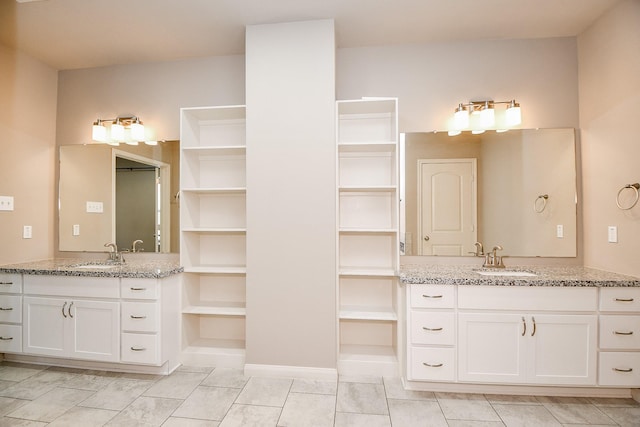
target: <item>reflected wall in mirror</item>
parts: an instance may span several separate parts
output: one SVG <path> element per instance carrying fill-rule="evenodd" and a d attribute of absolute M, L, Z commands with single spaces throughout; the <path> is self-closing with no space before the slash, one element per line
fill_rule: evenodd
<path fill-rule="evenodd" d="M 577 214 L 575 136 L 573 129 L 534 129 L 503 132 L 487 132 L 477 135 L 466 133 L 453 137 L 441 132 L 404 134 L 403 153 L 404 159 L 401 174 L 401 212 L 404 211 L 404 220 L 401 224 L 402 255 L 472 256 L 477 249 L 475 242 L 481 242 L 487 252 L 497 245 L 503 246 L 502 254 L 510 256 L 543 257 L 575 257 L 577 248 L 576 225 Z"/>
<path fill-rule="evenodd" d="M 105 252 L 104 243 L 115 242 L 120 250 L 132 249 L 133 240 L 143 240 L 135 247 L 146 252 L 178 252 L 179 206 L 175 195 L 179 186 L 179 141 L 166 141 L 154 146 L 140 145 L 136 146 L 128 145 L 112 146 L 100 144 L 60 146 L 59 214 L 59 251 Z"/>

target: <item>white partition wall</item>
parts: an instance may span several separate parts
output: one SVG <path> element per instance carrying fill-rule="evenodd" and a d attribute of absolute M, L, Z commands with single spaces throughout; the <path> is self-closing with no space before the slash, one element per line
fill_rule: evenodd
<path fill-rule="evenodd" d="M 246 34 L 246 83 L 247 129 L 246 172 L 247 181 L 246 218 L 246 370 L 252 374 L 287 371 L 321 375 L 335 375 L 336 371 L 336 183 L 335 108 L 335 52 L 334 25 L 332 20 L 248 26 Z"/>

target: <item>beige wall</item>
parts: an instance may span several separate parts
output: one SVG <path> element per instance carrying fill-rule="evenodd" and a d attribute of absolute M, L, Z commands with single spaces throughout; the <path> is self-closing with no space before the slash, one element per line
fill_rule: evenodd
<path fill-rule="evenodd" d="M 637 115 L 640 110 L 640 1 L 628 0 L 607 13 L 578 38 L 580 103 L 579 107 L 582 145 L 584 208 L 584 235 L 585 265 L 610 271 L 640 276 L 640 203 L 633 209 L 626 211 L 619 210 L 615 202 L 617 193 L 623 185 L 640 182 L 640 138 L 636 129 Z M 618 243 L 607 243 L 607 226 L 618 226 Z"/>
<path fill-rule="evenodd" d="M 11 212 L 0 211 L 0 264 L 48 258 L 53 255 L 54 217 L 55 204 L 54 195 L 56 98 L 57 94 L 57 71 L 26 55 L 0 45 L 0 150 L 0 196 L 14 196 L 15 210 Z M 23 225 L 33 226 L 33 239 L 22 239 Z"/>

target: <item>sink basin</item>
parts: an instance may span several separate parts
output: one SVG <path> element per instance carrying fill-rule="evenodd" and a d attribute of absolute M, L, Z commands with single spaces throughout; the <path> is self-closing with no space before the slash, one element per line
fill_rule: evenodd
<path fill-rule="evenodd" d="M 115 268 L 120 266 L 120 264 L 83 264 L 81 265 L 76 265 L 72 266 L 73 268 L 84 269 L 106 269 Z"/>
<path fill-rule="evenodd" d="M 494 271 L 475 271 L 479 274 L 487 276 L 506 276 L 527 277 L 536 277 L 537 275 L 533 273 L 522 271 L 513 271 L 499 270 Z"/>

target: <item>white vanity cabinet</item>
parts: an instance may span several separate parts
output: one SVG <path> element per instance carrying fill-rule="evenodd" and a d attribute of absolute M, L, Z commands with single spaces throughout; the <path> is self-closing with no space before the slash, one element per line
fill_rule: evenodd
<path fill-rule="evenodd" d="M 600 320 L 599 339 L 600 345 L 598 375 L 598 384 L 604 386 L 640 387 L 640 288 L 634 287 L 609 287 L 600 289 Z"/>
<path fill-rule="evenodd" d="M 597 368 L 597 288 L 480 286 L 461 286 L 458 290 L 458 380 L 472 382 L 556 385 L 595 385 Z"/>
<path fill-rule="evenodd" d="M 119 278 L 75 277 L 36 275 L 24 275 L 23 318 L 23 351 L 27 354 L 40 355 L 109 362 L 118 362 L 120 358 L 120 323 Z"/>
<path fill-rule="evenodd" d="M 0 352 L 5 353 L 20 353 L 22 349 L 22 276 L 18 274 L 8 274 L 0 273 Z"/>

